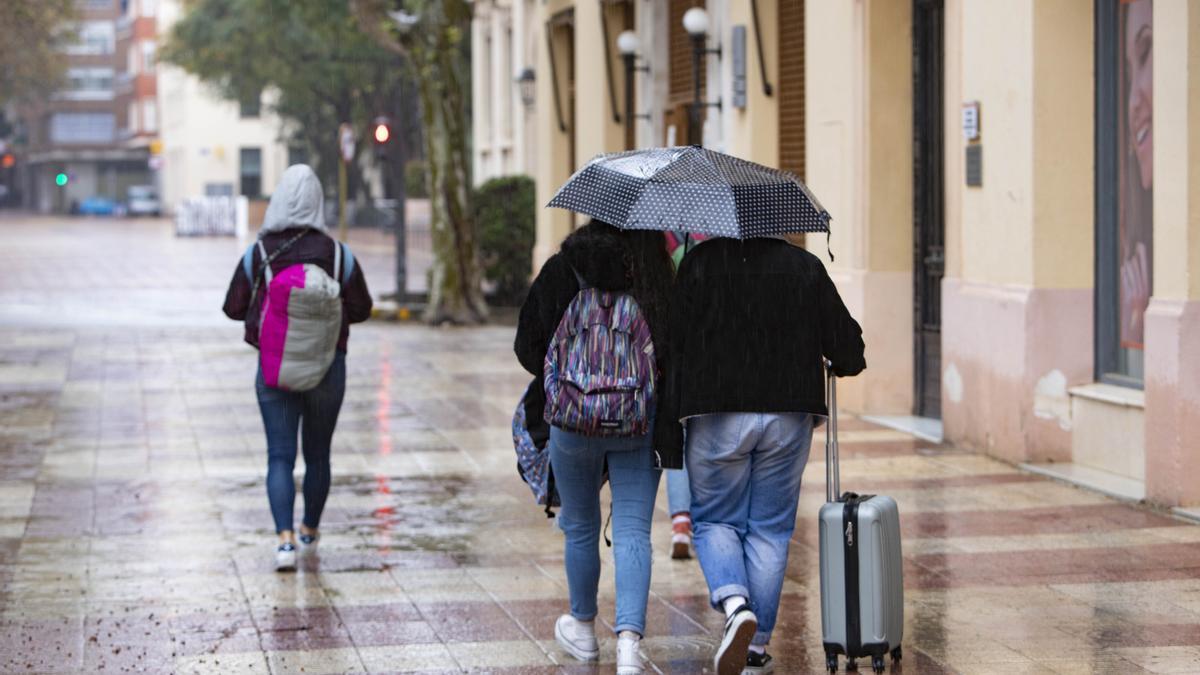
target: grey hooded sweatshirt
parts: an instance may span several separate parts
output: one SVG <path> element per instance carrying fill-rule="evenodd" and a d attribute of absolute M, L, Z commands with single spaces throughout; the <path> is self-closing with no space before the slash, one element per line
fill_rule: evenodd
<path fill-rule="evenodd" d="M 320 266 L 332 277 L 334 272 L 334 254 L 336 241 L 326 233 L 323 190 L 317 176 L 309 166 L 298 163 L 286 170 L 270 200 L 259 235 L 269 255 L 294 237 L 304 234 L 271 262 L 272 271 L 276 273 L 294 264 L 314 263 Z M 257 321 L 246 321 L 248 317 L 258 318 L 258 298 L 251 299 L 254 280 L 260 278 L 262 261 L 257 250 L 251 252 L 251 274 L 246 275 L 242 257 L 238 259 L 222 310 L 231 319 L 245 321 L 245 341 L 257 348 Z M 346 352 L 350 324 L 365 321 L 371 316 L 372 300 L 362 271 L 361 262 L 357 259 L 350 277 L 342 287 L 343 319 L 337 350 Z M 256 243 L 250 243 L 251 248 L 256 250 Z"/>

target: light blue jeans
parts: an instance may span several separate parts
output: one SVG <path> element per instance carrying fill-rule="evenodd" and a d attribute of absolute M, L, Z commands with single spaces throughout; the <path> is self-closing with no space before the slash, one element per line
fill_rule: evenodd
<path fill-rule="evenodd" d="M 686 468 L 679 470 L 670 470 L 666 472 L 667 480 L 667 492 L 668 514 L 672 516 L 679 513 L 690 512 L 691 506 L 691 495 L 688 474 Z"/>
<path fill-rule="evenodd" d="M 719 609 L 725 599 L 735 596 L 746 597 L 759 622 L 752 644 L 767 645 L 774 627 L 788 558 L 789 541 L 794 530 L 801 480 L 811 446 L 813 419 L 809 414 L 724 413 L 700 416 L 688 419 L 687 464 L 690 475 L 695 549 L 708 584 L 712 606 Z"/>
<path fill-rule="evenodd" d="M 593 620 L 597 613 L 597 595 L 600 572 L 599 540 L 603 526 L 600 495 L 606 459 L 612 498 L 612 538 L 615 563 L 616 607 L 615 632 L 629 630 L 644 636 L 646 608 L 651 576 L 650 530 L 661 471 L 655 467 L 651 433 L 641 437 L 625 438 L 588 437 L 552 427 L 549 442 L 550 456 L 555 485 L 562 501 L 558 523 L 565 535 L 565 562 L 572 615 L 579 620 Z"/>

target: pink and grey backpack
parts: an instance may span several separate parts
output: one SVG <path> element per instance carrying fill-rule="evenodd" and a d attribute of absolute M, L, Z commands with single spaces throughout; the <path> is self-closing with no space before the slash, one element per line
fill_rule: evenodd
<path fill-rule="evenodd" d="M 544 368 L 544 384 L 546 395 L 545 419 L 550 425 L 588 436 L 641 436 L 649 431 L 651 410 L 654 403 L 657 369 L 651 331 L 636 301 L 630 294 L 604 291 L 591 287 L 575 272 L 581 289 L 568 306 L 549 345 Z"/>
<path fill-rule="evenodd" d="M 261 239 L 247 251 L 242 261 L 245 273 L 250 277 L 255 247 L 259 251 L 264 284 L 258 314 L 258 343 L 263 380 L 267 386 L 289 391 L 304 391 L 314 388 L 320 383 L 334 359 L 342 324 L 343 312 L 340 287 L 348 281 L 353 270 L 354 257 L 340 242 L 330 239 L 334 249 L 334 274 L 332 278 L 319 265 L 311 263 L 293 264 L 274 274 L 270 263 L 300 238 L 303 233 L 290 240 L 269 256 Z M 260 279 L 254 279 L 251 308 L 260 290 Z"/>

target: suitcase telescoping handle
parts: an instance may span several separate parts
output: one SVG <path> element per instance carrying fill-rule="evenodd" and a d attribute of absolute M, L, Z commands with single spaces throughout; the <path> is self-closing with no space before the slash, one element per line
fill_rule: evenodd
<path fill-rule="evenodd" d="M 826 427 L 826 471 L 827 503 L 837 501 L 840 491 L 840 482 L 837 427 L 837 410 L 836 377 L 832 369 L 832 363 L 827 359 L 823 359 L 826 372 L 826 393 L 828 412 L 828 419 Z"/>

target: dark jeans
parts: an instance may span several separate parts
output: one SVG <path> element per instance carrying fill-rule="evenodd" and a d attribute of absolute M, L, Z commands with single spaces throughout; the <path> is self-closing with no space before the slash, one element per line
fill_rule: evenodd
<path fill-rule="evenodd" d="M 303 483 L 304 507 L 304 526 L 317 529 L 331 483 L 330 454 L 332 437 L 344 396 L 345 384 L 345 354 L 339 352 L 320 384 L 313 389 L 302 392 L 290 392 L 265 386 L 260 368 L 256 381 L 256 391 L 267 437 L 268 455 L 267 491 L 277 533 L 293 529 L 295 486 L 293 472 L 298 450 L 298 435 L 302 432 L 305 473 Z"/>

